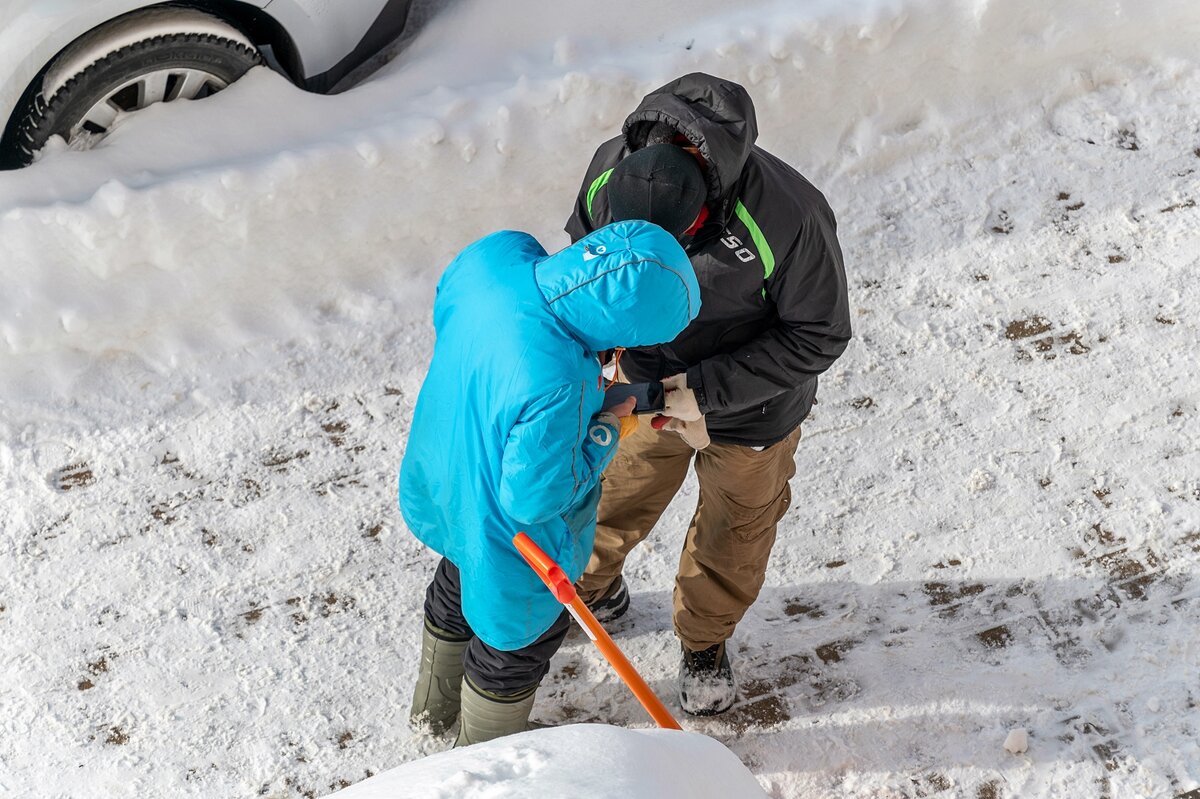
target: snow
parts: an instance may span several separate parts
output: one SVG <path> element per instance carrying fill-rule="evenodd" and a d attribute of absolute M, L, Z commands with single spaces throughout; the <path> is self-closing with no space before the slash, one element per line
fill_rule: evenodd
<path fill-rule="evenodd" d="M 1011 754 L 1021 754 L 1028 751 L 1028 734 L 1026 730 L 1018 728 L 1010 731 L 1006 737 L 1003 746 L 1004 749 Z"/>
<path fill-rule="evenodd" d="M 770 797 L 1183 797 L 1200 787 L 1200 583 L 1200 390 L 1195 375 L 1200 238 L 1199 7 L 1190 2 L 924 0 L 558 4 L 464 0 L 437 17 L 406 51 L 360 87 L 336 97 L 305 96 L 263 71 L 207 102 L 138 115 L 93 153 L 51 152 L 28 171 L 0 174 L 0 795 L 10 796 L 322 796 L 379 773 L 445 750 L 449 741 L 410 733 L 405 722 L 418 651 L 422 592 L 436 561 L 407 534 L 394 503 L 395 474 L 432 339 L 428 312 L 439 271 L 466 242 L 500 227 L 527 230 L 554 249 L 590 155 L 648 90 L 696 68 L 743 82 L 757 100 L 762 145 L 800 168 L 832 200 L 849 269 L 857 339 L 825 378 L 798 452 L 793 508 L 781 526 L 765 588 L 729 647 L 743 698 L 728 715 L 683 724 L 728 746 Z M 692 480 L 626 570 L 634 606 L 615 639 L 672 709 L 679 652 L 670 625 L 670 585 L 697 488 Z M 618 746 L 651 752 L 650 721 L 581 634 L 556 656 L 533 716 L 554 723 L 610 721 L 642 737 L 582 728 Z M 511 742 L 480 766 L 480 792 L 524 751 L 553 751 L 557 741 Z M 1036 745 L 1018 758 L 996 744 L 1019 727 Z M 643 789 L 667 772 L 645 768 Z M 545 755 L 546 781 L 563 758 Z"/>
<path fill-rule="evenodd" d="M 539 730 L 434 755 L 364 781 L 335 794 L 338 799 L 394 799 L 417 796 L 433 799 L 545 799 L 548 795 L 581 799 L 659 799 L 671 796 L 753 799 L 767 796 L 738 759 L 713 739 L 696 733 L 655 730 L 623 730 L 604 725 L 580 724 L 562 728 Z"/>

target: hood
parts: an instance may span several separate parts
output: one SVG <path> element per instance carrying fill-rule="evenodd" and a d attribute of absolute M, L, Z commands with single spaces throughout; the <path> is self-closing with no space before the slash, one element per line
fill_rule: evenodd
<path fill-rule="evenodd" d="M 642 347 L 670 342 L 697 316 L 700 306 L 699 286 L 689 258 L 676 240 L 658 226 L 643 221 L 631 220 L 607 225 L 555 254 L 539 259 L 535 265 L 535 279 L 554 316 L 590 351 L 597 352 L 617 347 Z"/>
<path fill-rule="evenodd" d="M 702 73 L 691 73 L 675 80 L 648 94 L 634 112 L 627 117 L 623 129 L 628 149 L 633 151 L 645 146 L 648 132 L 655 123 L 666 122 L 683 134 L 696 146 L 709 164 L 707 177 L 710 204 L 719 204 L 738 180 L 757 138 L 757 125 L 753 103 L 747 91 L 739 84 Z"/>

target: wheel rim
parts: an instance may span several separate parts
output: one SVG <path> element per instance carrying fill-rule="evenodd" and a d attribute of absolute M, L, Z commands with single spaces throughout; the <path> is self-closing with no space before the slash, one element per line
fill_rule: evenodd
<path fill-rule="evenodd" d="M 170 102 L 182 99 L 191 100 L 204 98 L 228 86 L 222 78 L 202 70 L 187 68 L 169 68 L 140 75 L 111 90 L 91 107 L 71 129 L 70 142 L 73 147 L 87 148 L 110 132 L 123 117 L 158 102 Z"/>

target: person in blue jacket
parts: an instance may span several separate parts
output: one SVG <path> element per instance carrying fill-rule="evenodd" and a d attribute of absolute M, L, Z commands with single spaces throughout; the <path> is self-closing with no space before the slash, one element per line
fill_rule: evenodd
<path fill-rule="evenodd" d="M 504 230 L 486 237 L 462 250 L 440 279 L 433 310 L 436 341 L 429 370 L 419 395 L 400 472 L 399 499 L 404 518 L 413 535 L 443 557 L 426 592 L 422 655 L 411 715 L 414 724 L 441 734 L 461 716 L 457 745 L 475 743 L 527 729 L 535 691 L 566 634 L 569 617 L 511 543 L 514 535 L 523 530 L 574 579 L 580 576 L 591 554 L 602 471 L 616 451 L 622 417 L 633 411 L 632 399 L 610 413 L 601 412 L 604 389 L 600 354 L 618 347 L 655 345 L 673 340 L 700 311 L 699 286 L 689 259 L 675 239 L 690 218 L 671 231 L 641 220 L 605 226 L 552 256 L 529 234 Z M 694 209 L 681 208 L 680 217 L 694 216 Z"/>

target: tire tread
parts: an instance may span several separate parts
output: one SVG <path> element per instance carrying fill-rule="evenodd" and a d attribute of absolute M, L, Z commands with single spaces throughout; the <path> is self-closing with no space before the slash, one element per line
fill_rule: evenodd
<path fill-rule="evenodd" d="M 24 164 L 30 163 L 49 138 L 54 135 L 59 115 L 72 98 L 74 90 L 97 74 L 127 58 L 169 42 L 177 43 L 218 45 L 251 62 L 248 69 L 266 64 L 259 51 L 240 42 L 214 34 L 179 33 L 154 36 L 117 49 L 94 62 L 66 81 L 47 101 L 40 91 L 35 94 L 17 128 L 13 143 L 17 158 Z"/>

